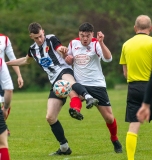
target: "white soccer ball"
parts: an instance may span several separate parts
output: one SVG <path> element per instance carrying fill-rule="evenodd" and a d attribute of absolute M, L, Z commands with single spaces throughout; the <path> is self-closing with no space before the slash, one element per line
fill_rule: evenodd
<path fill-rule="evenodd" d="M 68 81 L 64 80 L 60 80 L 56 81 L 53 87 L 53 90 L 57 97 L 62 98 L 63 98 L 67 97 L 72 89 L 70 83 Z"/>

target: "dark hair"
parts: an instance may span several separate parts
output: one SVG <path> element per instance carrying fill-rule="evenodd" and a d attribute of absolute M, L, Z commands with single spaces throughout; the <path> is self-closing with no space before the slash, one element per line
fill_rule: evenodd
<path fill-rule="evenodd" d="M 31 33 L 38 34 L 39 32 L 42 28 L 40 24 L 36 22 L 34 22 L 30 24 L 28 28 L 30 34 Z"/>
<path fill-rule="evenodd" d="M 79 31 L 86 32 L 93 32 L 94 30 L 94 26 L 91 24 L 87 22 L 84 23 L 79 26 Z"/>

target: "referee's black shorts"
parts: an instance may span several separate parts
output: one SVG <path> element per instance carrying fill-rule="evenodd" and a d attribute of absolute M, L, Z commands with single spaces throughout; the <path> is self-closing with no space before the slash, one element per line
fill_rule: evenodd
<path fill-rule="evenodd" d="M 128 122 L 138 122 L 138 120 L 136 116 L 137 112 L 141 106 L 141 105 L 143 101 L 144 96 L 147 83 L 147 82 L 140 81 L 138 82 L 132 82 L 128 84 L 128 88 L 127 101 L 126 112 L 125 121 Z M 152 107 L 152 102 L 151 105 Z M 151 121 L 151 118 L 150 119 Z"/>

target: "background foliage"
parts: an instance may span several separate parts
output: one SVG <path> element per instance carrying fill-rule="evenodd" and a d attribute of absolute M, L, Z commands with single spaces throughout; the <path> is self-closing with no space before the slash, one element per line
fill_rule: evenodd
<path fill-rule="evenodd" d="M 38 0 L 1 0 L 0 3 L 1 14 L 0 17 L 0 32 L 8 36 L 11 41 L 17 58 L 19 58 L 26 55 L 28 49 L 32 42 L 29 37 L 27 28 L 30 23 L 35 21 L 41 23 L 47 35 L 48 34 L 53 33 L 61 40 L 62 44 L 67 46 L 71 39 L 77 37 L 78 33 L 78 28 L 81 23 L 87 21 L 93 24 L 95 28 L 95 37 L 97 31 L 101 30 L 105 35 L 105 43 L 111 51 L 113 56 L 113 61 L 109 64 L 102 62 L 101 63 L 103 67 L 103 71 L 106 77 L 108 88 L 113 87 L 117 84 L 122 83 L 126 83 L 122 73 L 122 68 L 119 64 L 119 60 L 121 51 L 122 44 L 129 38 L 134 35 L 134 29 L 133 31 L 134 22 L 137 16 L 141 14 L 146 14 L 151 17 L 152 13 L 150 0 L 142 1 L 144 0 L 130 0 L 128 3 L 128 0 L 104 0 L 100 1 L 96 0 L 89 1 L 91 0 L 66 0 L 62 1 L 58 0 L 44 0 L 46 1 Z M 46 89 L 50 85 L 46 74 L 42 72 L 38 65 L 34 64 L 27 66 L 20 67 L 22 72 L 25 83 L 23 90 L 29 90 Z M 14 83 L 16 90 L 17 90 L 16 76 L 10 67 L 10 70 Z"/>

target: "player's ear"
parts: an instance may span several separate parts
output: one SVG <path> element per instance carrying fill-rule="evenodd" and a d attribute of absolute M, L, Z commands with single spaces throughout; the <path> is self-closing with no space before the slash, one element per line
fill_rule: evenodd
<path fill-rule="evenodd" d="M 32 35 L 30 33 L 29 37 L 32 39 L 33 39 Z"/>
<path fill-rule="evenodd" d="M 92 32 L 92 36 L 94 37 L 94 32 Z"/>
<path fill-rule="evenodd" d="M 137 31 L 137 27 L 135 25 L 134 28 L 135 34 Z"/>

